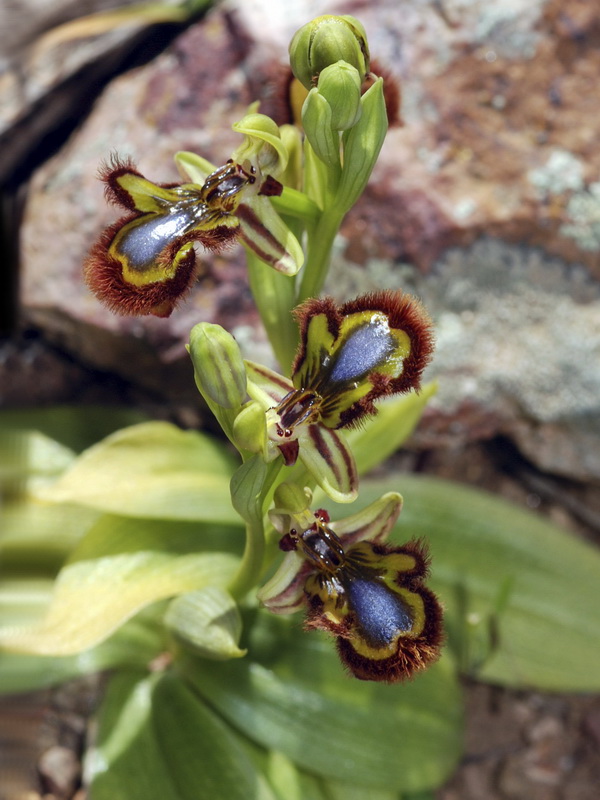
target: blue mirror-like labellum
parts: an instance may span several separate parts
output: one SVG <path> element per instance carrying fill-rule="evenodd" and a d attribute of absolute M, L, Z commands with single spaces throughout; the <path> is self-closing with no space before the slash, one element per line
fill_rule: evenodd
<path fill-rule="evenodd" d="M 425 546 L 419 542 L 410 542 L 400 547 L 381 544 L 366 540 L 359 541 L 345 548 L 341 540 L 327 524 L 328 518 L 321 511 L 313 526 L 299 534 L 290 532 L 289 537 L 312 565 L 312 571 L 305 580 L 304 589 L 309 609 L 306 626 L 326 630 L 337 636 L 338 651 L 345 666 L 359 679 L 392 682 L 403 680 L 438 658 L 442 635 L 441 622 L 441 608 L 435 596 L 424 584 L 428 566 L 428 556 Z"/>
<path fill-rule="evenodd" d="M 163 216 L 151 214 L 134 221 L 119 235 L 115 238 L 114 249 L 127 260 L 129 267 L 133 270 L 147 270 L 154 265 L 161 254 L 170 244 L 173 240 L 183 236 L 195 226 L 196 222 L 192 209 L 182 209 L 174 213 L 170 213 Z"/>
<path fill-rule="evenodd" d="M 292 382 L 299 396 L 311 398 L 311 425 L 315 420 L 332 429 L 356 425 L 363 416 L 377 413 L 373 402 L 380 397 L 419 388 L 421 374 L 428 361 L 433 348 L 430 319 L 418 300 L 401 292 L 386 291 L 365 295 L 338 307 L 331 298 L 309 300 L 296 311 L 300 326 L 301 342 L 292 370 Z"/>
<path fill-rule="evenodd" d="M 369 322 L 354 329 L 343 342 L 332 361 L 332 366 L 328 377 L 331 382 L 348 382 L 360 380 L 367 374 L 394 353 L 395 343 L 390 333 L 386 317 L 380 314 L 374 314 Z"/>
<path fill-rule="evenodd" d="M 357 625 L 365 639 L 372 647 L 388 647 L 400 633 L 407 633 L 412 629 L 413 625 L 412 615 L 403 600 L 380 580 L 374 579 L 352 578 L 345 585 L 349 608 L 355 613 Z"/>

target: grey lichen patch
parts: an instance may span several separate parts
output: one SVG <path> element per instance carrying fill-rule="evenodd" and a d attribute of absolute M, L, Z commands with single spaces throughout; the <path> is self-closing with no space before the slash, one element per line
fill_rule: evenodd
<path fill-rule="evenodd" d="M 329 290 L 342 297 L 377 288 L 401 288 L 420 296 L 435 320 L 437 341 L 434 359 L 425 377 L 438 379 L 440 389 L 431 406 L 443 415 L 451 415 L 466 403 L 506 423 L 503 432 L 518 431 L 519 444 L 536 460 L 541 430 L 552 430 L 552 441 L 544 441 L 543 467 L 578 477 L 600 476 L 600 287 L 582 265 L 569 265 L 538 250 L 484 238 L 470 247 L 449 249 L 426 277 L 409 265 L 370 261 L 364 269 L 338 260 L 329 279 Z M 567 458 L 568 444 L 578 440 L 577 457 Z"/>
<path fill-rule="evenodd" d="M 550 155 L 545 165 L 529 171 L 527 175 L 528 180 L 536 189 L 542 198 L 546 198 L 567 192 L 578 192 L 584 188 L 584 164 L 570 152 L 557 148 Z"/>
<path fill-rule="evenodd" d="M 494 55 L 501 58 L 512 59 L 533 58 L 536 52 L 537 45 L 541 37 L 536 28 L 546 0 L 534 0 L 526 5 L 512 2 L 498 3 L 467 3 L 477 7 L 478 16 L 474 34 L 475 40 L 492 47 Z"/>
<path fill-rule="evenodd" d="M 540 199 L 544 200 L 561 195 L 566 199 L 565 218 L 559 229 L 561 235 L 574 241 L 581 250 L 588 252 L 600 251 L 600 182 L 591 183 L 586 186 L 584 178 L 584 163 L 569 152 L 561 149 L 557 149 L 552 152 L 544 166 L 529 171 L 527 175 L 528 180 L 535 188 Z"/>
<path fill-rule="evenodd" d="M 569 266 L 534 249 L 503 244 L 492 240 L 482 240 L 470 248 L 449 250 L 436 267 L 435 274 L 424 280 L 422 288 L 425 302 L 438 316 L 438 343 L 432 371 L 442 377 L 444 372 L 454 375 L 455 387 L 449 386 L 447 392 L 456 394 L 454 401 L 464 398 L 468 390 L 476 387 L 476 401 L 493 404 L 504 401 L 516 404 L 523 415 L 538 422 L 554 422 L 582 417 L 598 411 L 596 427 L 600 434 L 600 286 L 592 281 L 584 267 Z M 441 403 L 446 392 L 442 386 Z"/>
<path fill-rule="evenodd" d="M 570 197 L 566 210 L 569 220 L 560 226 L 560 233 L 564 236 L 575 240 L 580 249 L 590 252 L 600 251 L 600 182 L 595 182 L 588 185 L 587 189 L 577 192 Z"/>

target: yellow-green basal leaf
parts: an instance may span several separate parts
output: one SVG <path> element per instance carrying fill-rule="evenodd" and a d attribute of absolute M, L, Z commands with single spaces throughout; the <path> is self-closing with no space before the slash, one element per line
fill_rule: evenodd
<path fill-rule="evenodd" d="M 52 598 L 45 616 L 35 624 L 24 626 L 8 625 L 0 630 L 0 645 L 15 651 L 52 655 L 67 655 L 83 651 L 106 639 L 121 625 L 141 609 L 153 602 L 212 585 L 223 586 L 230 581 L 238 565 L 238 558 L 226 551 L 231 545 L 231 533 L 222 528 L 222 551 L 215 550 L 215 539 L 220 540 L 219 532 L 211 531 L 203 540 L 202 527 L 173 522 L 144 521 L 121 517 L 105 516 L 100 519 L 83 539 L 57 577 Z"/>
<path fill-rule="evenodd" d="M 148 422 L 118 431 L 85 451 L 56 483 L 40 495 L 48 501 L 78 503 L 109 513 L 144 518 L 229 522 L 237 522 L 238 518 L 230 503 L 229 481 L 236 464 L 223 445 L 196 431 L 183 431 L 167 422 Z"/>

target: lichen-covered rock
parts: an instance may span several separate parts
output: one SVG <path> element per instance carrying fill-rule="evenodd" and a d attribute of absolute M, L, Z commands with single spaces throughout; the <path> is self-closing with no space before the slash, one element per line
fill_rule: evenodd
<path fill-rule="evenodd" d="M 328 281 L 331 292 L 341 296 L 381 288 L 408 288 L 422 299 L 435 318 L 437 343 L 434 360 L 424 377 L 439 380 L 439 392 L 431 402 L 419 436 L 421 446 L 453 446 L 502 434 L 512 438 L 527 457 L 544 470 L 581 479 L 600 479 L 600 286 L 582 265 L 573 266 L 547 256 L 542 250 L 483 238 L 469 247 L 448 249 L 425 276 L 413 266 L 374 260 L 361 268 L 338 257 Z"/>

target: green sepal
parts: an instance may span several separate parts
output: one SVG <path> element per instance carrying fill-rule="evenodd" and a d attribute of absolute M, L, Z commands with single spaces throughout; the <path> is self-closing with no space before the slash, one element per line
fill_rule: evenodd
<path fill-rule="evenodd" d="M 342 135 L 344 160 L 342 173 L 336 195 L 336 202 L 345 214 L 354 205 L 364 190 L 377 159 L 387 132 L 388 124 L 383 88 L 383 79 L 379 77 L 361 98 L 362 115 L 357 123 Z"/>

